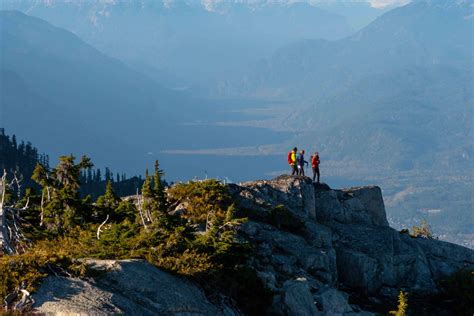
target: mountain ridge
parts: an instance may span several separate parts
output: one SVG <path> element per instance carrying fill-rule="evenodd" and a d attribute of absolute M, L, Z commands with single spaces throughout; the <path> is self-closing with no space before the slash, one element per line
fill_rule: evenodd
<path fill-rule="evenodd" d="M 17 11 L 0 11 L 0 31 L 2 35 L 0 46 L 2 53 L 0 68 L 2 79 L 1 105 L 4 114 L 1 119 L 2 126 L 23 138 L 27 138 L 54 156 L 59 156 L 66 152 L 88 152 L 99 160 L 105 161 L 112 158 L 100 150 L 91 149 L 92 139 L 113 151 L 124 153 L 125 148 L 134 149 L 142 153 L 150 150 L 136 139 L 148 134 L 148 130 L 152 124 L 166 128 L 167 123 L 177 117 L 175 109 L 188 109 L 191 116 L 190 99 L 187 95 L 164 88 L 146 76 L 130 68 L 121 62 L 105 55 L 66 30 L 53 26 L 47 22 L 35 17 L 31 17 Z M 116 126 L 131 127 L 119 138 L 115 130 Z M 42 131 L 42 135 L 38 133 L 31 134 L 27 130 Z M 37 111 L 37 115 L 31 115 L 32 111 Z M 57 144 L 52 149 L 51 143 Z M 26 127 L 20 130 L 19 126 Z"/>

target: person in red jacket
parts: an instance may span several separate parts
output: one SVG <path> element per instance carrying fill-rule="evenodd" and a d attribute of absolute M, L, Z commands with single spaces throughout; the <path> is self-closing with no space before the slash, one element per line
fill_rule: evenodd
<path fill-rule="evenodd" d="M 320 161 L 319 154 L 318 152 L 314 152 L 316 153 L 311 157 L 311 161 L 313 173 L 313 181 L 314 183 L 317 175 L 317 183 L 320 183 L 320 174 L 319 167 Z"/>

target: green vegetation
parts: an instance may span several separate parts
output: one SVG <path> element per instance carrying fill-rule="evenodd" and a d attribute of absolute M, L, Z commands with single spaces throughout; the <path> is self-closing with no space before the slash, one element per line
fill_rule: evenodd
<path fill-rule="evenodd" d="M 38 163 L 32 176 L 41 188 L 38 196 L 29 190 L 30 207 L 24 214 L 25 219 L 31 219 L 23 228 L 32 245 L 22 254 L 0 257 L 0 277 L 3 281 L 0 288 L 0 297 L 10 293 L 24 281 L 28 282 L 28 288 L 33 291 L 42 278 L 53 272 L 77 275 L 83 275 L 87 270 L 78 259 L 83 258 L 114 259 L 143 259 L 160 268 L 176 274 L 184 275 L 200 283 L 210 298 L 219 292 L 231 298 L 241 310 L 248 314 L 262 314 L 273 297 L 247 263 L 252 254 L 252 246 L 237 235 L 237 228 L 247 219 L 236 217 L 236 208 L 232 205 L 228 189 L 216 180 L 179 184 L 166 191 L 162 181 L 163 174 L 157 161 L 153 178 L 147 173 L 139 198 L 123 200 L 115 194 L 111 180 L 107 183 L 104 195 L 98 197 L 94 204 L 90 198 L 81 199 L 79 195 L 81 171 L 93 166 L 88 158 L 84 156 L 77 164 L 74 156 L 62 156 L 58 165 L 52 170 Z M 168 203 L 180 203 L 186 202 L 186 212 L 180 216 L 168 214 Z M 25 198 L 17 203 L 23 206 Z"/>
<path fill-rule="evenodd" d="M 391 316 L 392 315 L 401 316 L 406 316 L 408 313 L 408 295 L 406 292 L 400 291 L 398 298 L 398 307 L 397 311 L 390 311 Z"/>
<path fill-rule="evenodd" d="M 189 219 L 194 223 L 206 223 L 210 217 L 220 218 L 224 217 L 227 210 L 231 205 L 232 201 L 226 187 L 216 180 L 206 180 L 208 181 L 191 182 L 184 184 L 178 184 L 170 189 L 168 192 L 168 196 L 171 204 L 183 203 L 186 207 L 187 212 L 184 216 Z"/>
<path fill-rule="evenodd" d="M 4 134 L 4 129 L 0 127 L 0 171 L 6 170 L 9 174 L 13 174 L 15 171 L 22 179 L 25 186 L 32 186 L 34 185 L 33 181 L 29 178 L 33 172 L 35 166 L 38 161 L 42 163 L 43 165 L 48 166 L 49 162 L 49 157 L 45 155 L 40 155 L 37 148 L 36 148 L 29 142 L 26 143 L 22 141 L 18 144 L 17 140 L 15 135 L 9 136 Z"/>
<path fill-rule="evenodd" d="M 414 226 L 412 227 L 410 235 L 413 237 L 420 237 L 424 238 L 433 239 L 434 237 L 431 227 L 426 220 L 422 220 L 421 225 L 419 226 Z"/>

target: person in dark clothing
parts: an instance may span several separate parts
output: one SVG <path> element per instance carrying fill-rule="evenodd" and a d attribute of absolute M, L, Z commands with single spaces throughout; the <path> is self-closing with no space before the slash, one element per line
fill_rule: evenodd
<path fill-rule="evenodd" d="M 313 182 L 315 182 L 317 175 L 317 183 L 320 183 L 320 173 L 319 168 L 320 160 L 318 152 L 314 152 L 316 153 L 311 157 L 312 168 L 313 172 Z"/>
<path fill-rule="evenodd" d="M 301 150 L 297 157 L 297 161 L 298 175 L 300 175 L 305 176 L 304 167 L 305 164 L 308 165 L 308 162 L 304 160 L 304 155 L 305 151 L 303 150 Z"/>

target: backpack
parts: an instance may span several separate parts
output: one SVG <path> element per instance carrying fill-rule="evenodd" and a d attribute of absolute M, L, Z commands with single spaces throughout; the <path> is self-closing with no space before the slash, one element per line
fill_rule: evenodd
<path fill-rule="evenodd" d="M 293 164 L 293 161 L 292 156 L 293 152 L 291 150 L 288 154 L 287 158 L 288 162 L 288 164 Z"/>

